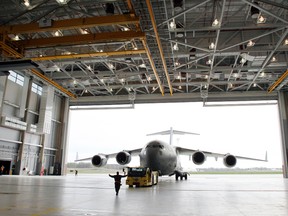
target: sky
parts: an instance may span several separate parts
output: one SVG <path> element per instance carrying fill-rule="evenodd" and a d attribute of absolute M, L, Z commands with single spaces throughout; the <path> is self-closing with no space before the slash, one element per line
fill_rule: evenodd
<path fill-rule="evenodd" d="M 258 162 L 243 160 L 238 160 L 236 167 L 243 168 L 258 167 L 281 168 L 282 164 L 281 141 L 278 107 L 275 100 L 273 105 L 231 106 L 203 106 L 203 103 L 170 103 L 148 104 L 136 104 L 134 109 L 108 109 L 86 110 L 70 110 L 69 119 L 70 117 L 68 141 L 69 145 L 68 158 L 68 162 L 73 162 L 76 158 L 77 153 L 79 159 L 89 157 L 99 153 L 111 153 L 143 147 L 148 142 L 155 139 L 159 139 L 169 142 L 169 136 L 157 135 L 159 136 L 146 136 L 146 134 L 167 130 L 171 127 L 176 130 L 199 133 L 201 135 L 190 135 L 178 136 L 174 135 L 173 145 L 199 150 L 210 151 L 218 153 L 228 153 L 241 156 L 264 159 L 267 150 L 268 156 L 268 162 Z M 199 166 L 194 164 L 188 158 L 183 156 L 181 160 L 183 168 L 191 169 L 212 167 L 217 168 L 225 168 L 222 159 L 208 158 L 204 164 Z M 130 165 L 139 165 L 139 157 L 133 157 Z"/>

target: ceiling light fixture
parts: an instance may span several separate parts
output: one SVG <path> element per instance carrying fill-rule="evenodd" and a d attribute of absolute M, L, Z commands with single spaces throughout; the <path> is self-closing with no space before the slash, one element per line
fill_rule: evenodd
<path fill-rule="evenodd" d="M 277 60 L 275 56 L 273 56 L 271 60 L 271 62 L 276 62 Z"/>
<path fill-rule="evenodd" d="M 209 49 L 214 49 L 215 47 L 215 46 L 214 42 L 211 42 L 210 46 L 209 44 Z"/>
<path fill-rule="evenodd" d="M 179 66 L 180 64 L 177 60 L 175 63 L 175 66 Z"/>
<path fill-rule="evenodd" d="M 175 21 L 173 21 L 175 20 L 171 21 L 169 25 L 171 29 L 175 29 L 176 27 Z"/>
<path fill-rule="evenodd" d="M 141 68 L 146 68 L 146 65 L 143 63 L 138 66 Z"/>
<path fill-rule="evenodd" d="M 131 30 L 127 27 L 122 27 L 122 31 L 128 31 Z"/>
<path fill-rule="evenodd" d="M 256 43 L 251 40 L 249 40 L 247 44 L 247 47 L 251 47 L 255 45 L 255 44 Z"/>
<path fill-rule="evenodd" d="M 220 26 L 220 24 L 218 20 L 219 19 L 215 19 L 212 24 L 213 28 L 214 27 Z"/>
<path fill-rule="evenodd" d="M 30 5 L 30 1 L 28 0 L 24 0 L 24 5 L 27 7 L 31 6 Z"/>
<path fill-rule="evenodd" d="M 54 36 L 57 37 L 61 36 L 62 34 L 63 33 L 59 30 L 58 30 L 54 32 Z"/>
<path fill-rule="evenodd" d="M 288 45 L 288 39 L 285 39 L 284 44 L 284 45 Z"/>
<path fill-rule="evenodd" d="M 14 35 L 16 36 L 12 39 L 14 40 L 17 41 L 21 40 L 20 39 L 18 35 Z"/>
<path fill-rule="evenodd" d="M 257 20 L 257 24 L 262 24 L 266 22 L 266 18 L 265 18 L 261 15 L 260 15 Z"/>
<path fill-rule="evenodd" d="M 80 32 L 81 30 L 81 34 L 89 34 L 88 29 L 81 29 Z"/>
<path fill-rule="evenodd" d="M 178 43 L 175 43 L 173 46 L 173 50 L 178 51 L 179 50 Z"/>
<path fill-rule="evenodd" d="M 206 63 L 207 65 L 211 65 L 212 64 L 212 60 L 210 58 Z"/>
<path fill-rule="evenodd" d="M 109 69 L 113 70 L 111 69 L 115 69 L 115 68 L 112 63 L 107 63 L 107 67 L 108 65 Z"/>
<path fill-rule="evenodd" d="M 242 64 L 246 63 L 247 60 L 244 58 L 243 57 L 240 61 L 241 65 Z"/>
<path fill-rule="evenodd" d="M 63 5 L 67 4 L 69 1 L 70 0 L 56 0 L 58 4 Z"/>

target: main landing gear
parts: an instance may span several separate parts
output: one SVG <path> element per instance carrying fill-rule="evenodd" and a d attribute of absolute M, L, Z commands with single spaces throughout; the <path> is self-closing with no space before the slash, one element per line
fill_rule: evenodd
<path fill-rule="evenodd" d="M 175 178 L 177 182 L 178 180 L 179 176 L 181 181 L 182 179 L 183 181 L 183 177 L 186 181 L 188 177 L 188 173 L 184 172 L 186 173 L 181 174 L 177 173 L 175 173 Z"/>

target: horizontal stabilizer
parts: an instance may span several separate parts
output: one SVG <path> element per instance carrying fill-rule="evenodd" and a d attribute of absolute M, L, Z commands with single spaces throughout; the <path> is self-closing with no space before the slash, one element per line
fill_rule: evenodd
<path fill-rule="evenodd" d="M 171 129 L 172 130 L 168 130 L 154 133 L 148 134 L 147 135 L 147 136 L 160 135 L 171 135 L 169 134 L 184 135 L 186 134 L 191 135 L 200 135 L 199 133 L 195 133 L 182 131 L 175 130 Z"/>

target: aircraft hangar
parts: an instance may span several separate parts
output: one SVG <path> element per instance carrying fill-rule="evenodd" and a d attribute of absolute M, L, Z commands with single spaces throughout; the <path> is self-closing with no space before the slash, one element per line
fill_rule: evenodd
<path fill-rule="evenodd" d="M 1 53 L 0 72 L 0 111 L 1 115 L 0 136 L 0 164 L 5 166 L 5 174 L 21 175 L 28 170 L 32 174 L 65 175 L 65 165 L 67 161 L 67 136 L 70 108 L 81 109 L 98 105 L 133 105 L 138 103 L 193 102 L 203 102 L 203 106 L 210 102 L 233 101 L 250 101 L 277 100 L 280 116 L 283 153 L 283 170 L 284 178 L 288 178 L 288 135 L 287 108 L 288 98 L 287 89 L 288 31 L 288 1 L 282 0 L 113 0 L 0 0 L 0 49 Z"/>

